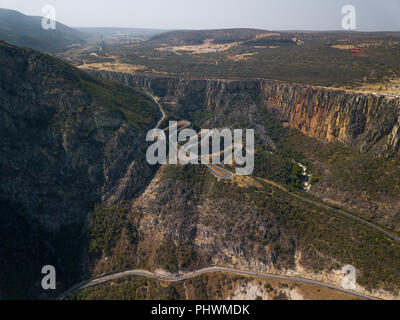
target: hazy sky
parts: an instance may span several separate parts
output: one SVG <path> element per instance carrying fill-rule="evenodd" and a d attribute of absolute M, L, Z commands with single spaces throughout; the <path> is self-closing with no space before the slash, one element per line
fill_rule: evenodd
<path fill-rule="evenodd" d="M 364 31 L 376 31 L 391 30 L 400 31 L 400 0 L 234 0 L 42 0 L 0 0 L 0 7 L 15 9 L 29 15 L 41 15 L 41 8 L 47 4 L 53 5 L 57 11 L 57 20 L 73 27 L 133 27 L 175 29 L 200 29 L 242 27 L 259 28 L 273 30 L 340 30 L 342 17 L 341 10 L 342 6 L 349 4 L 354 6 L 357 10 L 357 30 Z"/>

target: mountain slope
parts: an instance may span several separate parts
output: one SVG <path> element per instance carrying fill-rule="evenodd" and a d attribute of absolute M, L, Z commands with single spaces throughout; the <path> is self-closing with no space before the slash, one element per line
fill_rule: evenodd
<path fill-rule="evenodd" d="M 0 8 L 0 40 L 20 46 L 28 47 L 45 52 L 53 52 L 62 50 L 73 44 L 82 44 L 84 35 L 78 31 L 68 27 L 61 23 L 57 22 L 55 30 L 44 30 L 41 25 L 42 17 L 30 16 L 25 15 L 15 10 L 3 9 Z"/>
<path fill-rule="evenodd" d="M 209 265 L 225 266 L 267 273 L 295 275 L 341 286 L 341 268 L 349 263 L 357 269 L 357 291 L 384 298 L 399 297 L 399 278 L 400 245 L 379 232 L 361 223 L 320 206 L 299 199 L 297 195 L 319 201 L 313 194 L 315 189 L 338 194 L 345 193 L 344 203 L 357 215 L 398 235 L 399 225 L 398 215 L 399 161 L 395 147 L 390 158 L 379 157 L 356 149 L 364 145 L 361 141 L 371 143 L 370 147 L 385 136 L 374 135 L 377 140 L 363 139 L 363 135 L 346 145 L 312 138 L 292 129 L 272 116 L 268 110 L 292 102 L 294 106 L 301 102 L 310 110 L 315 105 L 327 107 L 340 99 L 345 123 L 354 128 L 360 119 L 352 117 L 350 111 L 364 102 L 366 111 L 386 106 L 386 112 L 381 112 L 380 117 L 392 120 L 392 109 L 397 107 L 396 101 L 368 99 L 368 96 L 352 97 L 338 91 L 327 93 L 324 100 L 316 93 L 303 96 L 300 102 L 293 98 L 293 92 L 301 94 L 303 87 L 268 81 L 255 80 L 241 81 L 185 79 L 166 77 L 149 77 L 103 72 L 102 76 L 153 91 L 168 114 L 177 119 L 187 119 L 197 128 L 254 128 L 257 144 L 254 175 L 250 177 L 218 180 L 204 166 L 163 166 L 144 193 L 135 201 L 111 210 L 107 208 L 97 208 L 90 223 L 92 250 L 93 277 L 105 273 L 129 269 L 164 270 L 171 273 L 196 270 Z M 319 171 L 309 193 L 301 191 L 304 177 L 299 170 L 298 162 L 306 164 L 312 172 Z M 376 120 L 376 126 L 368 126 L 368 130 L 389 134 L 392 129 L 385 128 Z M 381 197 L 385 197 L 385 207 L 380 205 Z M 118 230 L 105 241 L 111 230 Z M 351 161 L 353 165 L 346 169 L 346 161 Z M 332 183 L 332 175 L 338 180 Z M 112 224 L 119 228 L 107 228 Z M 390 204 L 395 209 L 387 210 Z"/>
<path fill-rule="evenodd" d="M 227 29 L 205 30 L 182 30 L 166 32 L 155 36 L 150 39 L 151 42 L 158 42 L 167 43 L 171 45 L 192 45 L 201 44 L 208 39 L 212 39 L 214 43 L 226 43 L 230 42 L 250 40 L 255 38 L 259 35 L 267 33 L 268 31 L 256 29 L 239 29 Z"/>
<path fill-rule="evenodd" d="M 162 33 L 167 31 L 165 30 L 156 29 L 138 28 L 115 28 L 111 27 L 109 28 L 103 27 L 105 28 L 97 27 L 86 27 L 81 28 L 75 28 L 84 34 L 86 38 L 95 37 L 93 38 L 106 37 L 116 36 L 127 37 L 149 38 Z"/>
<path fill-rule="evenodd" d="M 58 290 L 85 276 L 86 226 L 88 215 L 97 201 L 116 202 L 131 198 L 145 185 L 152 174 L 152 169 L 145 160 L 145 133 L 156 124 L 160 116 L 158 108 L 152 101 L 139 91 L 109 82 L 100 81 L 55 58 L 27 49 L 23 49 L 0 42 L 0 133 L 2 137 L 0 144 L 0 292 L 1 298 L 21 298 L 44 297 L 53 293 L 40 290 L 41 268 L 48 264 L 56 266 Z"/>
<path fill-rule="evenodd" d="M 130 84 L 134 87 L 151 88 L 156 96 L 160 97 L 165 110 L 190 121 L 200 127 L 223 127 L 234 121 L 237 127 L 255 128 L 256 143 L 262 148 L 256 150 L 255 174 L 282 184 L 298 185 L 300 181 L 297 177 L 295 163 L 300 162 L 306 165 L 313 175 L 311 193 L 320 198 L 358 213 L 395 231 L 400 232 L 400 204 L 398 195 L 400 188 L 399 127 L 400 104 L 398 99 L 370 95 L 349 93 L 344 91 L 314 87 L 269 80 L 205 80 L 133 75 L 119 73 L 91 71 L 96 75 Z M 302 131 L 290 130 L 289 126 Z"/>

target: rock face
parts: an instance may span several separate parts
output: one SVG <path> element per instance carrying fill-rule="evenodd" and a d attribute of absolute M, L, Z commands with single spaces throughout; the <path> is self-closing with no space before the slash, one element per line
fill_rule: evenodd
<path fill-rule="evenodd" d="M 159 111 L 152 101 L 136 90 L 105 84 L 74 68 L 48 56 L 30 50 L 17 48 L 3 43 L 0 47 L 0 177 L 0 286 L 4 297 L 19 298 L 40 296 L 41 268 L 48 264 L 56 266 L 60 289 L 86 275 L 83 266 L 86 241 L 85 231 L 88 214 L 93 208 L 94 203 L 103 201 L 112 203 L 131 198 L 146 184 L 153 170 L 145 160 L 145 133 L 159 120 Z M 128 120 L 127 110 L 147 110 L 148 117 L 142 117 L 139 111 L 135 112 L 137 119 L 141 126 L 135 128 Z M 99 91 L 114 98 L 115 106 L 109 106 Z M 120 97 L 125 94 L 132 102 L 127 102 Z"/>
<path fill-rule="evenodd" d="M 400 99 L 396 99 L 380 96 L 349 93 L 345 91 L 265 80 L 210 80 L 132 75 L 102 71 L 89 71 L 94 74 L 108 79 L 112 79 L 131 86 L 145 88 L 160 97 L 165 98 L 167 103 L 172 100 L 169 108 L 188 113 L 198 110 L 205 109 L 210 110 L 223 108 L 227 101 L 227 97 L 239 92 L 252 98 L 252 102 L 264 107 L 279 119 L 308 135 L 324 141 L 337 141 L 356 148 L 362 151 L 371 151 L 375 154 L 386 155 L 400 154 Z M 243 108 L 248 108 L 248 101 L 243 103 Z"/>
<path fill-rule="evenodd" d="M 372 95 L 353 94 L 342 91 L 302 86 L 293 87 L 292 85 L 267 83 L 263 90 L 265 104 L 270 111 L 280 119 L 288 122 L 290 126 L 300 130 L 310 136 L 326 141 L 337 141 L 349 146 L 353 146 L 363 151 L 375 150 L 377 154 L 399 154 L 400 150 L 398 130 L 399 126 L 400 104 L 400 99 L 385 98 Z"/>

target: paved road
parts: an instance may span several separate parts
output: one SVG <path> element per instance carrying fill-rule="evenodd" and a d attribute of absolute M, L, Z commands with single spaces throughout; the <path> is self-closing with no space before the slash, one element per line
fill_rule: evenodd
<path fill-rule="evenodd" d="M 226 179 L 228 179 L 233 178 L 234 174 L 229 171 L 218 166 L 212 165 L 207 165 L 208 168 L 213 175 L 219 178 Z M 155 98 L 156 97 L 152 96 L 149 92 L 144 91 L 154 102 L 159 108 L 162 114 L 161 118 L 158 122 L 155 128 L 159 128 L 164 120 L 165 120 L 166 116 L 165 112 L 162 107 Z M 183 119 L 182 124 L 176 134 L 186 128 L 190 126 L 192 124 L 188 121 L 184 120 Z M 211 131 L 210 133 L 204 136 L 198 143 L 198 145 L 202 145 L 202 143 L 206 140 L 210 138 L 211 134 Z M 172 145 L 174 146 L 176 152 L 178 152 L 178 149 L 176 145 Z M 183 151 L 187 151 L 188 152 L 187 150 L 183 149 Z"/>
<path fill-rule="evenodd" d="M 158 122 L 155 128 L 158 129 L 161 125 L 164 120 L 165 120 L 166 116 L 165 112 L 162 107 L 159 103 L 155 98 L 154 96 L 153 96 L 149 93 L 145 91 L 143 91 L 147 96 L 151 98 L 156 105 L 157 105 L 160 110 L 162 114 L 162 116 L 160 120 Z"/>
<path fill-rule="evenodd" d="M 95 286 L 107 282 L 129 276 L 140 276 L 154 279 L 166 282 L 179 282 L 205 274 L 217 272 L 222 272 L 239 275 L 282 281 L 287 281 L 313 285 L 330 289 L 339 292 L 351 295 L 358 298 L 370 300 L 378 300 L 378 299 L 352 291 L 337 287 L 332 285 L 317 281 L 308 279 L 293 277 L 282 276 L 257 272 L 253 272 L 223 267 L 214 266 L 205 268 L 195 271 L 175 276 L 169 276 L 157 274 L 144 270 L 130 270 L 101 277 L 88 281 L 86 281 L 76 285 L 61 295 L 57 300 L 62 300 L 82 289 Z"/>
<path fill-rule="evenodd" d="M 400 238 L 372 223 L 339 209 L 336 209 L 327 205 L 314 201 L 296 194 L 289 191 L 282 186 L 272 181 L 265 179 L 259 178 L 260 180 L 273 186 L 277 188 L 291 196 L 296 198 L 302 201 L 313 205 L 317 207 L 325 209 L 335 213 L 346 217 L 359 222 L 370 227 L 371 228 L 381 233 L 391 239 L 399 243 L 400 243 Z"/>
<path fill-rule="evenodd" d="M 97 279 L 78 285 L 78 290 L 86 287 L 91 286 L 118 278 L 127 275 L 140 275 L 154 278 L 166 281 L 179 281 L 196 276 L 200 274 L 218 271 L 223 271 L 238 274 L 242 274 L 269 278 L 281 280 L 294 281 L 322 286 L 328 288 L 350 294 L 367 299 L 368 297 L 351 292 L 326 284 L 310 280 L 295 278 L 290 278 L 273 275 L 258 274 L 244 271 L 240 271 L 232 269 L 212 267 L 219 270 L 212 271 L 208 268 L 178 277 L 170 278 L 150 273 L 149 271 L 137 270 L 127 271 L 116 275 L 112 275 Z M 283 188 L 278 188 L 294 197 L 299 199 L 302 201 L 313 205 L 322 208 L 349 218 L 368 226 L 377 231 L 380 232 L 396 242 L 400 243 L 400 238 L 369 222 L 339 209 L 334 208 L 306 198 L 290 192 Z M 206 165 L 212 174 L 218 178 L 225 179 L 230 179 L 234 177 L 233 173 L 221 167 L 213 165 Z M 157 105 L 162 113 L 162 117 L 158 123 L 157 129 L 165 119 L 165 113 L 161 106 L 152 95 L 146 92 Z M 190 122 L 185 121 L 183 126 L 179 131 L 191 125 Z M 204 139 L 199 142 L 200 146 Z M 210 137 L 204 137 L 208 139 Z"/>
<path fill-rule="evenodd" d="M 318 202 L 310 200 L 306 198 L 290 192 L 284 189 L 280 188 L 280 189 L 297 198 L 305 202 L 341 215 L 349 218 L 368 226 L 381 233 L 393 240 L 400 243 L 400 237 L 396 236 L 391 233 L 372 223 L 339 209 L 336 209 Z M 230 179 L 234 177 L 233 173 L 219 166 L 213 165 L 206 165 L 210 171 L 215 177 L 223 179 Z M 165 113 L 162 107 L 153 96 L 149 93 L 145 92 L 157 105 L 162 113 L 162 117 L 158 123 L 157 128 L 159 127 L 165 118 Z M 182 121 L 184 122 L 183 128 L 182 126 L 179 131 L 190 126 L 190 122 L 186 121 Z M 210 138 L 207 136 L 198 143 L 201 145 L 205 139 Z M 231 147 L 236 147 L 235 145 Z M 269 183 L 268 181 L 265 182 Z"/>
<path fill-rule="evenodd" d="M 370 227 L 377 231 L 385 235 L 391 239 L 399 243 L 400 243 L 400 238 L 386 231 L 378 226 L 374 225 L 374 224 L 346 212 L 339 209 L 336 209 L 331 207 L 309 199 L 303 197 L 293 193 L 287 191 L 287 193 L 305 202 L 321 208 L 323 208 L 341 215 L 350 218 Z"/>
<path fill-rule="evenodd" d="M 206 165 L 207 167 L 214 176 L 218 178 L 225 179 L 230 179 L 234 177 L 234 174 L 231 172 L 221 167 L 213 165 Z"/>

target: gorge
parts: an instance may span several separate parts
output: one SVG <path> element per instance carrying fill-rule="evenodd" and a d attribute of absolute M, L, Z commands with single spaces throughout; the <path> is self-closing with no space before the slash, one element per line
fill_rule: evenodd
<path fill-rule="evenodd" d="M 167 106 L 173 111 L 182 112 L 187 112 L 204 109 L 209 110 L 222 108 L 227 102 L 226 96 L 239 92 L 252 97 L 251 102 L 257 102 L 280 120 L 310 136 L 326 141 L 337 141 L 349 146 L 358 148 L 362 151 L 372 152 L 381 155 L 400 155 L 400 99 L 370 94 L 361 94 L 330 88 L 288 83 L 271 80 L 223 80 L 146 76 L 91 70 L 87 69 L 90 73 L 103 78 L 117 81 L 126 85 L 151 90 L 156 96 L 166 99 Z M 168 104 L 168 98 L 172 103 Z"/>
<path fill-rule="evenodd" d="M 398 190 L 398 129 L 399 99 L 351 94 L 341 91 L 263 80 L 212 80 L 146 76 L 101 72 L 85 73 L 59 60 L 32 50 L 0 43 L 0 60 L 3 66 L 0 82 L 1 104 L 1 200 L 0 295 L 6 298 L 23 297 L 51 298 L 57 294 L 40 291 L 40 270 L 43 265 L 53 264 L 58 271 L 58 294 L 80 280 L 128 269 L 162 270 L 171 273 L 198 269 L 212 264 L 252 271 L 298 276 L 339 285 L 341 266 L 352 263 L 359 272 L 357 291 L 379 297 L 397 296 L 400 287 L 398 261 L 400 252 L 398 244 L 365 226 L 291 197 L 282 188 L 300 193 L 302 170 L 297 168 L 299 162 L 307 167 L 319 181 L 313 181 L 310 194 L 325 201 L 330 200 L 394 232 L 400 229 Z M 157 103 L 143 93 L 143 89 L 158 97 L 166 113 L 165 121 L 187 119 L 196 128 L 254 128 L 256 141 L 255 175 L 246 178 L 218 179 L 202 166 L 150 166 L 146 161 L 146 132 L 155 127 L 161 116 Z M 337 176 L 346 161 L 351 161 L 349 176 Z M 374 161 L 380 161 L 381 166 L 374 166 Z M 356 180 L 359 175 L 367 180 Z M 107 80 L 115 80 L 126 86 Z"/>

